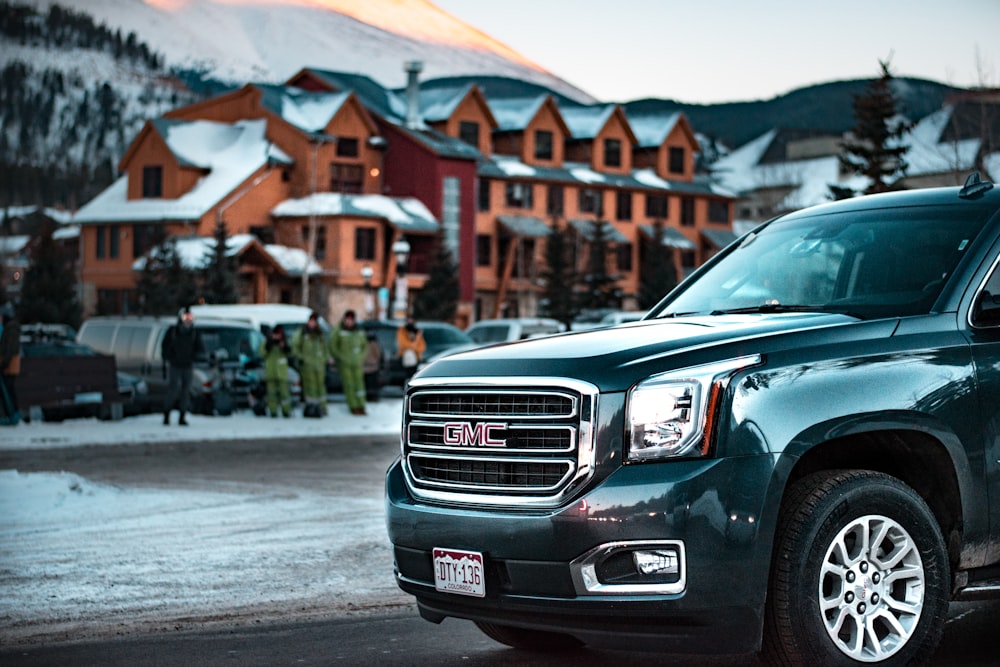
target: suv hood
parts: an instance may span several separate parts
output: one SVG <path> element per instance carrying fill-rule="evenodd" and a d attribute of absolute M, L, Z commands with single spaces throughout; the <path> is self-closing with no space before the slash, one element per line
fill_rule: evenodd
<path fill-rule="evenodd" d="M 590 382 L 604 391 L 624 390 L 649 374 L 702 363 L 728 356 L 736 356 L 784 347 L 818 344 L 827 338 L 841 340 L 845 337 L 880 338 L 891 336 L 898 323 L 896 319 L 866 322 L 841 314 L 811 313 L 784 313 L 685 317 L 676 319 L 655 319 L 603 329 L 579 331 L 516 342 L 489 346 L 442 357 L 426 367 L 416 376 L 422 378 L 447 377 L 572 377 Z M 731 352 L 718 349 L 728 345 L 734 348 Z"/>

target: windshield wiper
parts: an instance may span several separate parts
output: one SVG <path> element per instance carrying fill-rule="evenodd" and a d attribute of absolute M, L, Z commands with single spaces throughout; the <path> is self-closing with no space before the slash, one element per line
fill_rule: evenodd
<path fill-rule="evenodd" d="M 726 309 L 719 309 L 711 311 L 710 315 L 714 316 L 732 314 L 772 313 L 797 312 L 828 312 L 828 307 L 819 305 L 788 305 L 776 303 L 766 303 L 755 306 Z"/>

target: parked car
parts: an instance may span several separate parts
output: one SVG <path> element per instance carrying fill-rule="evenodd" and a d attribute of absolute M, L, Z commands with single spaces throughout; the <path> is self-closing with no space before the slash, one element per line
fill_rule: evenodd
<path fill-rule="evenodd" d="M 120 406 L 121 416 L 139 414 L 149 410 L 149 389 L 142 379 L 132 374 L 116 370 L 117 392 L 115 396 L 97 396 L 95 390 L 95 376 L 103 371 L 102 367 L 82 366 L 77 369 L 64 363 L 57 366 L 41 365 L 47 360 L 68 357 L 97 357 L 104 356 L 88 346 L 73 341 L 60 338 L 45 339 L 37 335 L 38 327 L 32 326 L 28 329 L 30 335 L 21 337 L 21 352 L 27 368 L 20 398 L 26 409 L 31 407 L 33 393 L 29 387 L 27 375 L 45 371 L 46 375 L 42 384 L 50 393 L 57 381 L 52 374 L 62 372 L 62 381 L 72 386 L 73 397 L 66 395 L 59 398 L 59 403 L 47 401 L 38 405 L 44 420 L 53 421 L 77 417 L 95 417 L 108 420 L 116 415 L 116 403 Z M 74 378 L 67 375 L 79 371 L 80 377 Z"/>
<path fill-rule="evenodd" d="M 506 342 L 510 342 L 559 333 L 565 331 L 565 326 L 560 322 L 554 319 L 544 318 L 525 317 L 521 318 L 502 318 L 481 320 L 470 325 L 465 331 L 476 344 L 483 345 Z"/>
<path fill-rule="evenodd" d="M 596 326 L 601 327 L 608 327 L 641 320 L 647 313 L 647 311 L 615 311 L 605 315 Z"/>
<path fill-rule="evenodd" d="M 200 322 L 196 317 L 195 326 L 201 335 L 202 345 L 195 358 L 191 394 L 191 411 L 206 414 L 225 411 L 222 391 L 232 397 L 237 408 L 251 406 L 260 396 L 260 345 L 264 340 L 259 328 L 245 322 L 206 319 Z M 119 368 L 143 379 L 147 385 L 152 406 L 162 406 L 167 392 L 166 367 L 161 355 L 162 340 L 169 327 L 176 323 L 176 318 L 168 317 L 91 317 L 81 325 L 77 340 L 104 354 L 111 354 L 116 358 Z"/>

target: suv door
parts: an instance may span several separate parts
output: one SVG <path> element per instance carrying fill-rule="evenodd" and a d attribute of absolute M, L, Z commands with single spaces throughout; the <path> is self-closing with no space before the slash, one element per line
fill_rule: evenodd
<path fill-rule="evenodd" d="M 971 318 L 972 352 L 978 380 L 979 402 L 981 407 L 985 453 L 985 476 L 989 501 L 990 529 L 995 549 L 1000 550 L 1000 255 L 995 255 L 990 274 L 976 295 Z"/>

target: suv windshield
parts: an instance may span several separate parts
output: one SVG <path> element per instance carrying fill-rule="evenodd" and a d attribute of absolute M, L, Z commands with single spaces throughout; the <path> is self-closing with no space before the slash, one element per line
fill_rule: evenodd
<path fill-rule="evenodd" d="M 982 227 L 983 221 L 968 215 L 957 217 L 953 207 L 927 206 L 823 214 L 791 214 L 752 233 L 657 311 L 656 317 L 743 312 L 822 311 L 843 313 L 862 318 L 902 316 L 929 312 L 966 249 Z"/>

